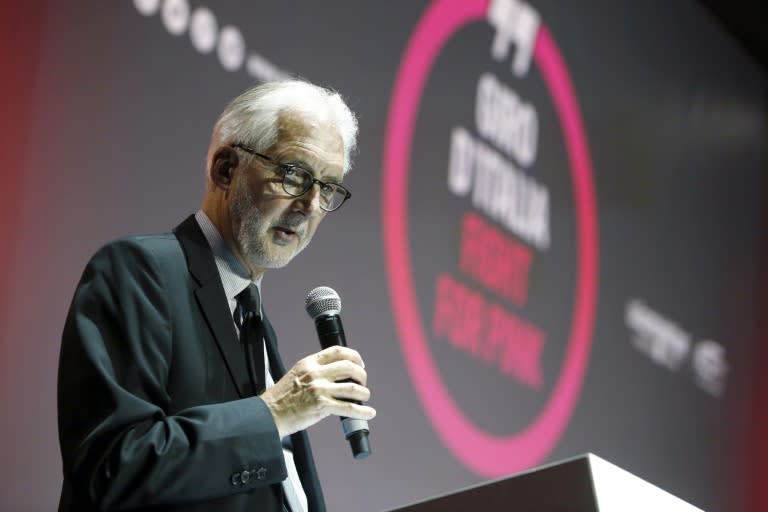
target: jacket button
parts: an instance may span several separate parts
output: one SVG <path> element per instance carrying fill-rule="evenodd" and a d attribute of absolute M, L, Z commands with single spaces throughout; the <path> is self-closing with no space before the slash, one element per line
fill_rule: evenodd
<path fill-rule="evenodd" d="M 266 477 L 267 469 L 263 467 L 260 467 L 256 472 L 256 478 L 259 480 L 264 480 Z"/>
<path fill-rule="evenodd" d="M 231 476 L 231 484 L 237 487 L 241 485 L 242 484 L 241 479 L 241 473 L 236 473 Z"/>

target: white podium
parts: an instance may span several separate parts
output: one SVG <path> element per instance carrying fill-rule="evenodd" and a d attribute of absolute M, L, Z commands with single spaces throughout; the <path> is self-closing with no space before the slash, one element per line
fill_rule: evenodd
<path fill-rule="evenodd" d="M 458 512 L 477 511 L 554 512 L 704 512 L 648 482 L 593 454 L 586 454 L 465 489 L 396 509 L 390 512 Z"/>

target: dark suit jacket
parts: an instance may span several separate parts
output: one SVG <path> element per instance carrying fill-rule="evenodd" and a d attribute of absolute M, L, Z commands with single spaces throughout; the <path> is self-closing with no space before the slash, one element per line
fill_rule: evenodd
<path fill-rule="evenodd" d="M 192 215 L 170 234 L 127 238 L 105 245 L 90 261 L 75 293 L 63 333 L 58 380 L 59 435 L 65 476 L 59 511 L 127 510 L 248 512 L 281 510 L 283 479 L 287 476 L 280 439 L 268 408 L 259 397 L 248 396 L 248 375 L 228 304 L 209 245 Z M 294 457 L 312 512 L 324 512 L 325 508 L 306 433 L 292 435 Z M 265 340 L 269 344 L 271 371 L 276 380 L 285 372 L 277 354 L 275 334 L 265 316 Z"/>

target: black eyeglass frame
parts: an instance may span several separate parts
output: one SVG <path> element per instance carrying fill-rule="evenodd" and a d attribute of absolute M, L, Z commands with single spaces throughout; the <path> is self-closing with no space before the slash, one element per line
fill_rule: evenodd
<path fill-rule="evenodd" d="M 335 208 L 331 209 L 324 206 L 320 202 L 320 208 L 327 212 L 337 211 L 352 195 L 350 191 L 341 185 L 336 183 L 327 183 L 317 179 L 313 175 L 309 170 L 294 164 L 281 163 L 268 156 L 256 151 L 252 148 L 240 143 L 232 144 L 232 146 L 265 160 L 283 170 L 299 170 L 304 172 L 310 177 L 307 181 L 307 185 L 301 193 L 296 194 L 287 189 L 285 181 L 288 176 L 288 172 L 283 172 L 281 181 L 283 190 L 293 197 L 299 197 L 307 193 L 313 187 L 315 183 L 319 184 L 321 188 L 328 187 L 333 188 L 342 192 L 344 197 L 340 203 Z"/>

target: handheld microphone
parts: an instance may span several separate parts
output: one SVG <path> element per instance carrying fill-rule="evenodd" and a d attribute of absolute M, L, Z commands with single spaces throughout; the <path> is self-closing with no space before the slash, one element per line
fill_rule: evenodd
<path fill-rule="evenodd" d="M 322 349 L 337 345 L 347 347 L 343 326 L 339 315 L 341 308 L 341 301 L 337 292 L 329 287 L 321 286 L 313 289 L 308 295 L 305 302 L 305 310 L 314 321 Z M 346 438 L 349 442 L 355 459 L 362 459 L 369 456 L 372 452 L 368 438 L 369 430 L 367 421 L 363 420 L 341 417 L 342 429 Z M 359 401 L 352 401 L 359 404 Z"/>

